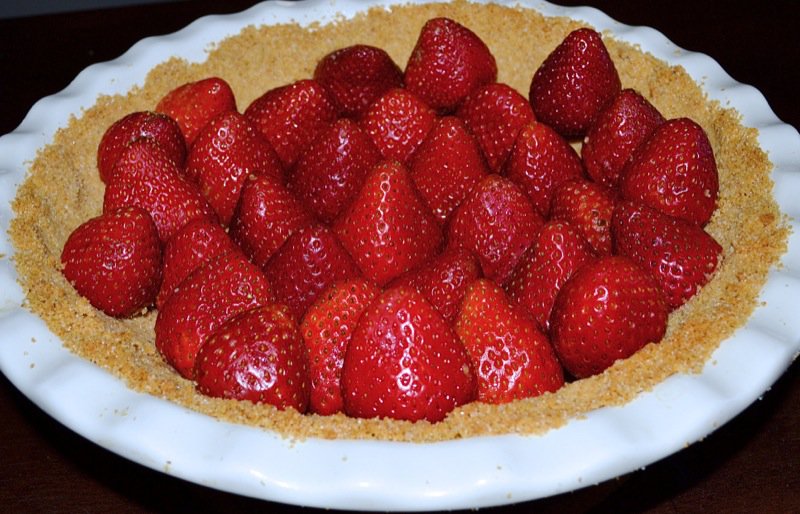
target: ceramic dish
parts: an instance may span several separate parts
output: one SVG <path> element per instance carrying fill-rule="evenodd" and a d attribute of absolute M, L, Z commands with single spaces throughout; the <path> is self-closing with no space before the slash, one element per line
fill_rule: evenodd
<path fill-rule="evenodd" d="M 800 193 L 800 137 L 794 129 L 779 122 L 757 90 L 735 82 L 709 57 L 681 50 L 653 29 L 621 25 L 592 8 L 563 8 L 539 2 L 529 4 L 547 15 L 563 15 L 583 20 L 601 30 L 610 30 L 617 39 L 634 43 L 669 63 L 682 65 L 706 90 L 709 96 L 740 111 L 744 124 L 760 130 L 759 140 L 774 164 L 775 197 L 783 212 L 790 216 L 793 231 L 781 270 L 772 271 L 760 297 L 765 303 L 734 336 L 723 342 L 700 375 L 675 375 L 624 406 L 598 410 L 540 437 L 485 437 L 429 444 L 328 440 L 288 441 L 273 433 L 215 420 L 166 401 L 131 390 L 111 374 L 68 352 L 38 317 L 21 307 L 23 300 L 11 259 L 14 251 L 6 234 L 12 214 L 10 204 L 37 149 L 49 142 L 57 128 L 66 125 L 70 115 L 92 105 L 99 93 L 123 93 L 143 80 L 148 70 L 171 54 L 198 61 L 212 42 L 237 33 L 245 24 L 328 21 L 337 13 L 347 17 L 377 2 L 312 0 L 299 3 L 269 2 L 235 15 L 202 18 L 176 34 L 142 40 L 117 60 L 86 68 L 65 91 L 37 103 L 18 129 L 0 139 L 0 221 L 2 228 L 0 271 L 0 370 L 31 400 L 70 429 L 128 459 L 175 476 L 221 490 L 279 502 L 331 508 L 391 510 L 428 510 L 491 506 L 544 497 L 594 484 L 648 465 L 708 435 L 762 395 L 790 364 L 800 349 L 800 319 L 794 311 L 800 300 L 800 204 L 793 201 Z"/>

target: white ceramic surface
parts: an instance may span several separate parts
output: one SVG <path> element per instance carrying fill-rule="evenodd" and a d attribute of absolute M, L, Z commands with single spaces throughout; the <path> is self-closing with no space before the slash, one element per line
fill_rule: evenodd
<path fill-rule="evenodd" d="M 39 101 L 16 131 L 0 138 L 0 253 L 7 255 L 0 262 L 0 369 L 26 396 L 70 429 L 133 461 L 194 482 L 227 491 L 285 503 L 363 510 L 427 510 L 490 506 L 538 498 L 591 485 L 650 464 L 709 434 L 762 395 L 800 352 L 800 319 L 795 312 L 800 300 L 800 204 L 793 201 L 800 193 L 800 137 L 795 129 L 779 122 L 759 92 L 732 80 L 710 57 L 681 50 L 653 29 L 621 25 L 593 8 L 564 8 L 541 2 L 522 2 L 549 15 L 568 15 L 614 33 L 616 38 L 635 43 L 667 62 L 683 65 L 693 77 L 702 81 L 710 97 L 739 109 L 745 124 L 760 129 L 760 141 L 774 163 L 775 196 L 783 211 L 791 217 L 794 230 L 781 270 L 772 272 L 761 296 L 765 303 L 733 337 L 723 342 L 701 375 L 676 375 L 625 406 L 599 410 L 541 437 L 487 437 L 432 444 L 311 440 L 295 443 L 258 429 L 221 422 L 154 397 L 133 392 L 111 374 L 68 352 L 38 317 L 21 307 L 23 298 L 10 258 L 13 252 L 7 233 L 11 212 L 10 203 L 25 174 L 26 165 L 72 114 L 92 105 L 99 93 L 124 92 L 143 81 L 146 71 L 172 54 L 200 61 L 212 43 L 253 23 L 328 21 L 337 12 L 347 16 L 377 3 L 354 0 L 309 0 L 302 2 L 268 2 L 238 14 L 202 18 L 175 34 L 142 40 L 117 60 L 88 67 L 63 92 Z"/>

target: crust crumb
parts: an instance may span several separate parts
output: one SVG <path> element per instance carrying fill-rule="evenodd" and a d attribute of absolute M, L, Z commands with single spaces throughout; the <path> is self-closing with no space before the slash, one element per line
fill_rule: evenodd
<path fill-rule="evenodd" d="M 720 179 L 719 207 L 707 229 L 724 247 L 724 259 L 715 277 L 695 298 L 671 316 L 666 337 L 597 376 L 568 384 L 556 393 L 499 406 L 474 403 L 460 407 L 439 423 L 354 419 L 341 415 L 324 417 L 277 410 L 270 406 L 204 397 L 162 361 L 154 345 L 155 311 L 131 320 L 114 320 L 94 309 L 72 289 L 60 273 L 59 256 L 69 233 L 85 220 L 101 213 L 103 188 L 96 169 L 96 148 L 107 126 L 131 111 L 152 109 L 160 97 L 182 83 L 212 75 L 224 77 L 234 89 L 240 110 L 268 89 L 310 76 L 318 59 L 337 48 L 359 43 L 381 46 L 403 68 L 424 22 L 434 16 L 448 16 L 466 25 L 486 41 L 498 61 L 499 78 L 527 96 L 531 76 L 547 55 L 579 23 L 565 18 L 545 18 L 531 9 L 460 2 L 372 9 L 368 13 L 307 29 L 291 24 L 248 28 L 214 46 L 204 63 L 189 63 L 173 57 L 152 69 L 143 85 L 123 95 L 99 97 L 95 105 L 71 120 L 37 156 L 15 198 L 10 233 L 16 252 L 14 259 L 27 300 L 26 305 L 40 316 L 71 351 L 122 377 L 131 388 L 166 399 L 214 417 L 274 431 L 290 439 L 317 438 L 351 438 L 427 442 L 500 434 L 541 434 L 597 408 L 624 404 L 675 373 L 699 373 L 719 344 L 743 325 L 757 305 L 757 297 L 770 269 L 787 249 L 788 224 L 772 197 L 771 163 L 757 141 L 757 131 L 743 126 L 737 112 L 710 100 L 681 67 L 671 66 L 606 33 L 605 40 L 625 87 L 637 88 L 667 117 L 689 116 L 706 129 L 717 157 Z"/>

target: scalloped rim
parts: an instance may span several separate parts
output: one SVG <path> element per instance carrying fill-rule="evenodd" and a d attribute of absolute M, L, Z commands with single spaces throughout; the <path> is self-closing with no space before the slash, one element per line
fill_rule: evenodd
<path fill-rule="evenodd" d="M 736 82 L 710 57 L 680 49 L 655 29 L 622 25 L 594 8 L 567 8 L 539 1 L 495 3 L 525 6 L 549 16 L 568 16 L 586 22 L 620 40 L 636 44 L 661 59 L 684 67 L 695 80 L 702 83 L 709 97 L 739 110 L 745 125 L 759 129 L 759 141 L 774 164 L 775 198 L 793 229 L 781 269 L 772 271 L 759 299 L 766 302 L 734 336 L 722 343 L 700 375 L 675 375 L 624 406 L 600 409 L 542 436 L 499 436 L 426 444 L 371 441 L 286 440 L 263 430 L 218 421 L 159 398 L 131 391 L 116 377 L 67 351 L 37 316 L 22 308 L 23 296 L 11 258 L 0 259 L 0 329 L 5 336 L 0 348 L 0 369 L 27 397 L 67 427 L 123 457 L 168 474 L 217 489 L 268 500 L 308 506 L 363 510 L 424 510 L 486 507 L 535 499 L 588 486 L 646 466 L 708 435 L 762 395 L 800 353 L 800 321 L 793 310 L 800 301 L 800 205 L 793 201 L 800 192 L 800 134 L 792 127 L 781 123 L 757 89 Z M 391 6 L 392 1 L 308 0 L 302 3 L 273 0 L 232 15 L 202 17 L 174 34 L 143 39 L 116 60 L 86 67 L 65 90 L 36 103 L 16 131 L 0 138 L 0 220 L 3 228 L 0 254 L 14 255 L 7 233 L 12 214 L 11 203 L 38 148 L 49 143 L 57 129 L 67 124 L 69 117 L 94 104 L 98 94 L 123 93 L 142 82 L 148 71 L 170 54 L 201 61 L 216 41 L 239 32 L 244 26 L 262 23 L 332 21 L 336 12 L 348 18 L 375 5 Z M 90 393 L 104 390 L 102 397 Z"/>

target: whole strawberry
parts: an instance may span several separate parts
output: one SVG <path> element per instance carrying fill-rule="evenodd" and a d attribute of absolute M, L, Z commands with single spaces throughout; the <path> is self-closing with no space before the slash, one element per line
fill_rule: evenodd
<path fill-rule="evenodd" d="M 361 188 L 368 173 L 381 159 L 381 155 L 369 136 L 353 120 L 341 118 L 320 133 L 299 157 L 289 176 L 287 187 L 307 206 L 309 211 L 322 221 L 329 223 L 349 204 Z"/>
<path fill-rule="evenodd" d="M 188 155 L 184 172 L 187 177 L 197 183 L 201 191 L 214 209 L 223 225 L 227 225 L 231 220 L 245 180 L 251 175 L 268 174 L 280 180 L 284 178 L 283 167 L 276 153 L 250 121 L 236 111 L 226 111 L 212 119 L 200 130 Z"/>
<path fill-rule="evenodd" d="M 337 118 L 338 112 L 327 90 L 318 82 L 312 79 L 304 79 L 287 85 L 278 87 L 268 91 L 253 101 L 247 108 L 244 113 L 262 133 L 277 153 L 284 167 L 288 169 L 293 165 L 303 150 L 317 137 L 318 133 Z"/>
<path fill-rule="evenodd" d="M 497 76 L 497 67 L 494 56 L 486 45 L 475 33 L 452 19 L 442 17 L 428 20 L 422 28 L 415 46 L 408 60 L 405 71 L 405 85 L 412 92 L 418 95 L 431 107 L 442 112 L 452 112 L 469 94 L 482 85 L 495 81 Z"/>
<path fill-rule="evenodd" d="M 135 140 L 145 138 L 150 138 L 158 144 L 170 158 L 177 167 L 183 168 L 187 152 L 186 144 L 179 125 L 171 118 L 165 114 L 148 111 L 137 111 L 129 114 L 113 123 L 105 132 L 98 146 L 97 157 L 97 165 L 100 177 L 103 182 L 107 182 L 116 162 L 127 147 Z"/>
<path fill-rule="evenodd" d="M 456 210 L 448 227 L 448 244 L 466 248 L 473 252 L 479 259 L 484 276 L 500 284 L 507 281 L 522 255 L 533 242 L 544 222 L 543 218 L 536 212 L 526 195 L 517 185 L 508 179 L 495 174 L 490 174 L 479 183 Z"/>
<path fill-rule="evenodd" d="M 496 404 L 536 396 L 559 389 L 564 383 L 563 371 L 547 338 L 536 326 L 533 320 L 512 306 L 502 289 L 490 280 L 480 279 L 471 284 L 466 291 L 461 310 L 455 324 L 455 330 L 468 352 L 477 376 L 478 401 Z"/>
<path fill-rule="evenodd" d="M 390 283 L 390 287 L 401 285 L 412 287 L 421 293 L 439 312 L 449 324 L 454 321 L 459 311 L 467 287 L 475 280 L 481 277 L 481 271 L 480 264 L 475 256 L 469 250 L 456 246 L 452 246 L 447 248 L 440 254 L 430 259 L 421 266 L 402 275 Z"/>
<path fill-rule="evenodd" d="M 514 273 L 506 286 L 506 290 L 513 301 L 525 309 L 535 320 L 542 331 L 549 332 L 549 320 L 554 301 L 561 287 L 580 267 L 596 258 L 595 252 L 580 232 L 565 222 L 551 220 L 544 225 L 534 243 L 521 259 Z"/>
<path fill-rule="evenodd" d="M 563 183 L 573 179 L 578 179 L 584 176 L 582 163 L 577 153 L 567 141 L 548 125 L 534 121 L 520 130 L 504 167 L 504 172 L 507 177 L 519 185 L 528 196 L 540 215 L 547 217 L 550 212 L 552 195 L 555 189 Z"/>
<path fill-rule="evenodd" d="M 363 44 L 357 44 L 330 52 L 318 62 L 314 71 L 314 78 L 328 90 L 341 116 L 357 120 L 365 114 L 371 104 L 390 89 L 403 87 L 403 72 L 383 49 Z"/>
<path fill-rule="evenodd" d="M 601 255 L 608 255 L 612 252 L 611 220 L 616 199 L 613 191 L 597 183 L 580 178 L 567 181 L 558 186 L 552 193 L 550 213 L 551 220 L 566 221 L 583 235 L 597 253 Z"/>
<path fill-rule="evenodd" d="M 311 390 L 309 407 L 312 412 L 323 415 L 330 415 L 343 410 L 343 401 L 341 389 L 341 376 L 345 353 L 356 326 L 364 309 L 379 295 L 380 289 L 371 282 L 361 277 L 357 277 L 336 282 L 324 291 L 309 308 L 302 320 L 300 327 L 309 356 L 309 370 Z"/>
<path fill-rule="evenodd" d="M 197 81 L 184 84 L 167 93 L 158 103 L 155 110 L 171 117 L 178 123 L 184 136 L 187 146 L 191 147 L 198 132 L 213 118 L 223 112 L 237 110 L 235 96 L 229 84 L 223 79 L 219 77 L 208 77 Z"/>
<path fill-rule="evenodd" d="M 623 168 L 637 148 L 652 134 L 655 129 L 665 121 L 659 111 L 646 99 L 633 89 L 624 89 L 615 97 L 611 103 L 600 112 L 585 137 L 581 149 L 581 155 L 588 174 L 593 180 L 610 188 L 616 188 Z"/>
<path fill-rule="evenodd" d="M 584 136 L 601 109 L 617 95 L 621 88 L 619 76 L 599 33 L 589 28 L 580 28 L 570 33 L 553 51 L 536 71 L 532 79 L 529 94 L 529 99 L 538 120 L 551 126 L 567 138 Z"/>
<path fill-rule="evenodd" d="M 125 206 L 136 205 L 147 210 L 156 224 L 161 241 L 165 242 L 183 226 L 190 221 L 199 218 L 216 219 L 216 214 L 198 188 L 184 177 L 179 169 L 157 143 L 150 139 L 140 139 L 130 144 L 119 158 L 106 185 L 103 202 L 103 212 L 109 212 Z"/>
<path fill-rule="evenodd" d="M 168 299 L 158 314 L 155 324 L 155 345 L 166 361 L 185 378 L 193 379 L 197 353 L 214 330 L 229 319 L 242 312 L 272 303 L 274 299 L 269 283 L 261 270 L 252 264 L 239 252 L 234 251 L 221 254 L 197 269 L 183 281 Z"/>
<path fill-rule="evenodd" d="M 401 274 L 420 265 L 436 253 L 439 249 L 442 237 L 438 224 L 419 196 L 407 169 L 397 162 L 387 161 L 379 164 L 371 171 L 358 195 L 332 226 L 334 232 L 358 265 L 364 276 L 382 286 Z"/>
<path fill-rule="evenodd" d="M 224 253 L 231 251 L 241 251 L 228 235 L 220 224 L 206 218 L 199 218 L 189 222 L 171 237 L 164 246 L 162 263 L 162 273 L 163 277 L 160 289 L 156 298 L 156 305 L 160 310 L 166 301 L 180 284 L 195 270 L 210 260 Z"/>
<path fill-rule="evenodd" d="M 651 274 L 625 256 L 606 256 L 584 265 L 563 285 L 556 298 L 550 320 L 550 330 L 551 340 L 561 363 L 575 378 L 583 378 L 600 373 L 609 367 L 617 360 L 629 357 L 649 343 L 659 342 L 665 333 L 668 313 L 668 309 L 663 292 Z"/>
<path fill-rule="evenodd" d="M 687 118 L 670 119 L 659 126 L 637 150 L 622 172 L 620 180 L 620 192 L 625 199 L 640 201 L 671 216 L 677 217 L 701 226 L 707 223 L 716 208 L 719 186 L 718 172 L 712 147 L 704 130 L 695 122 Z"/>
<path fill-rule="evenodd" d="M 424 140 L 436 122 L 436 113 L 417 95 L 406 89 L 391 89 L 372 104 L 370 108 L 361 120 L 361 126 L 370 136 L 384 158 L 390 160 L 396 160 L 409 167 L 414 152 Z"/>
<path fill-rule="evenodd" d="M 130 317 L 140 312 L 154 301 L 161 279 L 161 247 L 156 227 L 146 210 L 133 206 L 110 211 L 83 223 L 70 234 L 62 250 L 61 259 L 64 275 L 80 295 L 84 297 L 94 306 L 110 316 L 122 318 Z"/>
<path fill-rule="evenodd" d="M 284 243 L 292 233 L 311 223 L 313 219 L 298 199 L 275 177 L 268 175 L 248 176 L 242 189 L 239 202 L 231 222 L 229 232 L 232 238 L 244 251 L 247 256 L 258 266 L 263 268 L 274 254 Z"/>
<path fill-rule="evenodd" d="M 452 116 L 446 116 L 439 119 L 436 124 L 414 154 L 410 170 L 413 181 L 425 203 L 443 226 L 451 214 L 479 181 L 488 174 L 488 168 L 476 141 L 459 118 Z"/>
<path fill-rule="evenodd" d="M 494 82 L 479 88 L 466 99 L 457 112 L 458 116 L 465 121 L 466 126 L 474 134 L 492 172 L 499 172 L 509 155 L 519 132 L 523 127 L 536 120 L 528 100 L 507 84 Z"/>
<path fill-rule="evenodd" d="M 672 217 L 637 202 L 623 201 L 616 206 L 613 217 L 612 230 L 615 252 L 628 256 L 652 273 L 663 289 L 670 309 L 678 308 L 696 294 L 712 277 L 722 259 L 722 248 L 716 240 L 699 226 L 681 219 Z"/>
<path fill-rule="evenodd" d="M 387 290 L 372 302 L 362 314 L 346 352 L 343 366 L 341 383 L 345 413 L 352 417 L 371 418 L 378 417 L 413 421 L 424 420 L 432 422 L 440 421 L 456 407 L 474 400 L 476 393 L 476 381 L 465 349 L 444 319 L 415 289 L 399 287 Z"/>
<path fill-rule="evenodd" d="M 270 260 L 264 269 L 277 301 L 286 304 L 295 318 L 299 320 L 307 309 L 325 288 L 339 280 L 360 276 L 360 271 L 353 260 L 330 229 L 326 226 L 318 223 L 300 229 L 292 234 Z"/>
<path fill-rule="evenodd" d="M 194 373 L 198 391 L 208 396 L 241 400 L 270 404 L 282 410 L 291 407 L 302 413 L 307 410 L 309 395 L 308 357 L 303 341 L 296 324 L 283 306 L 272 304 L 246 311 L 230 319 L 217 328 L 199 350 Z"/>

